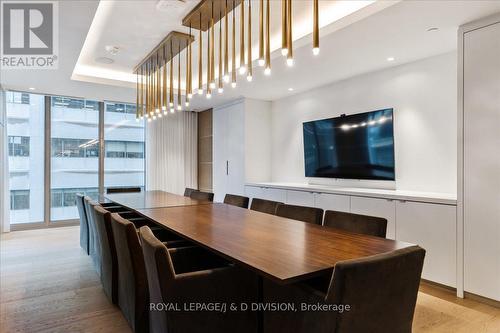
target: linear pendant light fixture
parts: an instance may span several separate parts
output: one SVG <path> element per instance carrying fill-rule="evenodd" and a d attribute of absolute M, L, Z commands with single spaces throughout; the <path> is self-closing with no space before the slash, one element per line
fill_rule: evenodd
<path fill-rule="evenodd" d="M 259 54 L 258 63 L 261 67 L 265 65 L 264 50 L 264 0 L 259 0 Z"/>
<path fill-rule="evenodd" d="M 191 33 L 192 29 L 198 30 L 198 82 L 197 93 L 202 96 L 206 90 L 206 97 L 211 99 L 213 88 L 223 94 L 225 84 L 230 83 L 233 88 L 237 86 L 237 69 L 241 75 L 246 74 L 247 81 L 253 81 L 252 30 L 252 2 L 259 4 L 258 33 L 258 53 L 257 62 L 267 76 L 271 74 L 270 23 L 270 0 L 201 0 L 195 8 L 183 19 L 182 24 L 189 28 L 189 34 L 173 31 L 133 69 L 136 76 L 136 120 L 146 119 L 150 121 L 168 114 L 168 110 L 173 113 L 176 109 L 181 111 L 184 105 L 187 110 L 193 97 L 192 43 L 195 39 Z M 293 47 L 293 0 L 281 0 L 281 52 L 288 66 L 294 66 Z M 313 17 L 312 28 L 312 52 L 315 56 L 319 54 L 319 0 L 311 0 Z M 236 11 L 240 5 L 239 21 L 239 64 L 237 66 Z M 177 61 L 176 67 L 177 89 L 177 97 L 174 93 L 174 61 Z M 203 35 L 206 31 L 206 67 L 203 63 L 203 54 L 204 50 Z M 185 96 L 184 101 L 181 87 L 182 75 L 185 74 Z M 218 44 L 216 47 L 215 30 L 218 23 Z M 180 52 L 186 51 L 185 58 L 181 58 Z M 248 4 L 248 16 L 245 15 L 245 8 Z M 181 62 L 186 64 L 182 73 Z M 207 81 L 204 82 L 204 67 Z M 218 69 L 216 73 L 216 58 Z M 231 12 L 231 21 L 228 20 Z"/>
<path fill-rule="evenodd" d="M 319 45 L 319 3 L 318 5 L 319 0 L 313 0 L 313 47 L 312 51 L 314 55 L 318 55 L 320 50 Z"/>
<path fill-rule="evenodd" d="M 247 68 L 248 66 L 247 73 L 247 82 L 251 82 L 253 77 L 252 58 L 252 44 L 251 23 L 251 4 L 252 0 L 248 0 L 248 30 L 247 34 L 248 38 L 247 49 L 248 53 L 247 60 Z"/>

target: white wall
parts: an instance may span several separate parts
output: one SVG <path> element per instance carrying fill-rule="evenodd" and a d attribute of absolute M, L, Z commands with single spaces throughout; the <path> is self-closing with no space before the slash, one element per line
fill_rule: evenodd
<path fill-rule="evenodd" d="M 271 165 L 272 147 L 269 143 L 271 142 L 271 122 L 272 124 L 271 111 L 272 103 L 268 101 L 257 100 L 253 99 L 245 99 L 245 182 L 267 182 L 271 180 Z"/>
<path fill-rule="evenodd" d="M 457 146 L 457 61 L 456 51 L 434 57 L 376 72 L 366 74 L 301 93 L 272 103 L 272 182 L 307 182 L 304 173 L 302 122 L 311 120 L 338 116 L 343 113 L 351 114 L 385 108 L 394 108 L 395 132 L 396 189 L 433 192 L 456 193 Z"/>

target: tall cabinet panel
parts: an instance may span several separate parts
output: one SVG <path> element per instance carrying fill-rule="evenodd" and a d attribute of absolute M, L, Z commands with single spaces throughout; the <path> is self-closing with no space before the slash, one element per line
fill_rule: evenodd
<path fill-rule="evenodd" d="M 500 301 L 500 15 L 492 20 L 486 19 L 483 26 L 476 25 L 463 32 L 463 83 L 463 142 L 463 184 L 462 197 L 464 232 L 464 290 L 469 292 Z"/>
<path fill-rule="evenodd" d="M 214 200 L 218 202 L 222 202 L 226 193 L 244 195 L 244 175 L 245 171 L 244 158 L 244 110 L 243 103 L 237 103 L 226 107 L 213 109 L 213 176 L 213 190 L 215 194 Z"/>

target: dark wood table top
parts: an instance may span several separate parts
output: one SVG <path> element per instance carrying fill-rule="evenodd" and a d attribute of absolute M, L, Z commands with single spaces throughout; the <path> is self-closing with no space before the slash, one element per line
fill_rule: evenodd
<path fill-rule="evenodd" d="M 201 205 L 210 204 L 213 202 L 196 200 L 184 196 L 162 191 L 141 191 L 143 192 L 129 193 L 124 193 L 108 194 L 104 195 L 104 198 L 120 205 L 136 210 L 140 209 L 174 207 L 181 206 Z"/>
<path fill-rule="evenodd" d="M 363 257 L 391 251 L 413 245 L 408 243 L 341 231 L 336 229 L 306 223 L 224 204 L 182 207 L 137 210 L 140 214 L 151 219 L 160 225 L 202 246 L 280 283 L 293 283 L 320 274 L 333 268 L 338 261 Z"/>

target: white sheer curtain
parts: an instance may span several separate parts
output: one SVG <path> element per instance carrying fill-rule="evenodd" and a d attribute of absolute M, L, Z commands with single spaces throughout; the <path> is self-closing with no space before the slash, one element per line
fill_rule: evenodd
<path fill-rule="evenodd" d="M 197 112 L 176 112 L 147 123 L 146 136 L 146 190 L 161 190 L 179 194 L 183 194 L 185 187 L 197 188 Z"/>
<path fill-rule="evenodd" d="M 5 91 L 0 86 L 0 232 L 9 232 L 10 230 L 9 216 L 10 204 L 8 162 L 8 150 L 7 123 Z"/>

